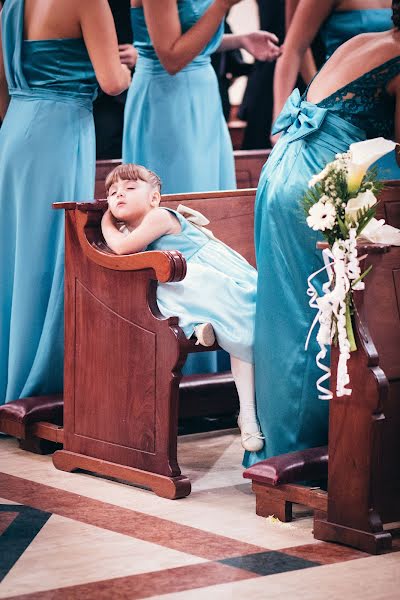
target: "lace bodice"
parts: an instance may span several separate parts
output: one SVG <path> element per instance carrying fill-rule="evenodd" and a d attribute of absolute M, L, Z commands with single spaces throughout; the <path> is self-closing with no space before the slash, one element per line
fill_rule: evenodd
<path fill-rule="evenodd" d="M 327 109 L 349 122 L 363 130 L 369 139 L 380 136 L 394 138 L 394 125 L 395 99 L 387 92 L 386 88 L 391 79 L 400 73 L 400 54 L 371 70 L 335 92 L 317 104 L 317 106 Z"/>

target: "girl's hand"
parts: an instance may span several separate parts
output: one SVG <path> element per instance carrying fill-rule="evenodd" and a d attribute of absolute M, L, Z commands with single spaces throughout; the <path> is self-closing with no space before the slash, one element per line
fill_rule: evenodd
<path fill-rule="evenodd" d="M 282 48 L 277 45 L 279 41 L 276 35 L 272 33 L 264 31 L 258 31 L 242 35 L 242 48 L 248 51 L 256 60 L 272 62 L 278 58 L 282 52 Z"/>
<path fill-rule="evenodd" d="M 119 54 L 121 63 L 125 65 L 130 69 L 134 68 L 136 64 L 138 53 L 134 46 L 131 44 L 120 44 L 118 48 L 119 48 Z"/>

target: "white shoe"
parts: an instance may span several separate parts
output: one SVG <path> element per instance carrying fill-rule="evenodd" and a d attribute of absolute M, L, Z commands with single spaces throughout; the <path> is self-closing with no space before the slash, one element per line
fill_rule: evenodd
<path fill-rule="evenodd" d="M 196 346 L 200 344 L 206 347 L 212 346 L 215 342 L 215 334 L 211 323 L 204 323 L 197 325 L 194 329 L 194 333 L 197 339 Z"/>
<path fill-rule="evenodd" d="M 264 437 L 257 422 L 254 421 L 250 422 L 246 422 L 242 423 L 241 418 L 239 413 L 238 420 L 238 426 L 241 432 L 241 443 L 243 448 L 251 452 L 258 452 L 263 448 L 264 444 Z"/>

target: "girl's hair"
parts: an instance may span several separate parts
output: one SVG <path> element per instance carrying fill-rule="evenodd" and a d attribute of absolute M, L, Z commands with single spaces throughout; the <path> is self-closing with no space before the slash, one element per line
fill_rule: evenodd
<path fill-rule="evenodd" d="M 131 164 L 121 164 L 112 170 L 107 176 L 105 182 L 105 187 L 107 195 L 111 186 L 119 180 L 131 180 L 135 181 L 140 180 L 147 182 L 155 189 L 161 193 L 161 180 L 156 174 L 145 167 L 141 165 Z"/>
<path fill-rule="evenodd" d="M 400 0 L 392 0 L 392 12 L 393 10 L 392 19 L 395 28 L 400 29 Z"/>

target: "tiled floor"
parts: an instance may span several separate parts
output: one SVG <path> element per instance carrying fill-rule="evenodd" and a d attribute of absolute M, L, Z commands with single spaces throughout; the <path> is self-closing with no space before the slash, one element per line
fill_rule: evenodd
<path fill-rule="evenodd" d="M 349 598 L 353 600 L 391 600 L 400 597 L 400 552 L 375 557 L 341 546 L 316 542 L 311 534 L 312 519 L 299 507 L 295 522 L 286 524 L 255 516 L 255 501 L 248 482 L 242 479 L 240 440 L 235 430 L 180 437 L 179 456 L 182 471 L 192 480 L 193 490 L 189 497 L 178 501 L 165 500 L 143 489 L 82 473 L 69 474 L 54 469 L 50 456 L 38 456 L 19 450 L 16 440 L 0 437 L 0 598 L 59 599 L 134 599 L 154 597 L 192 599 L 276 598 L 303 600 Z"/>

